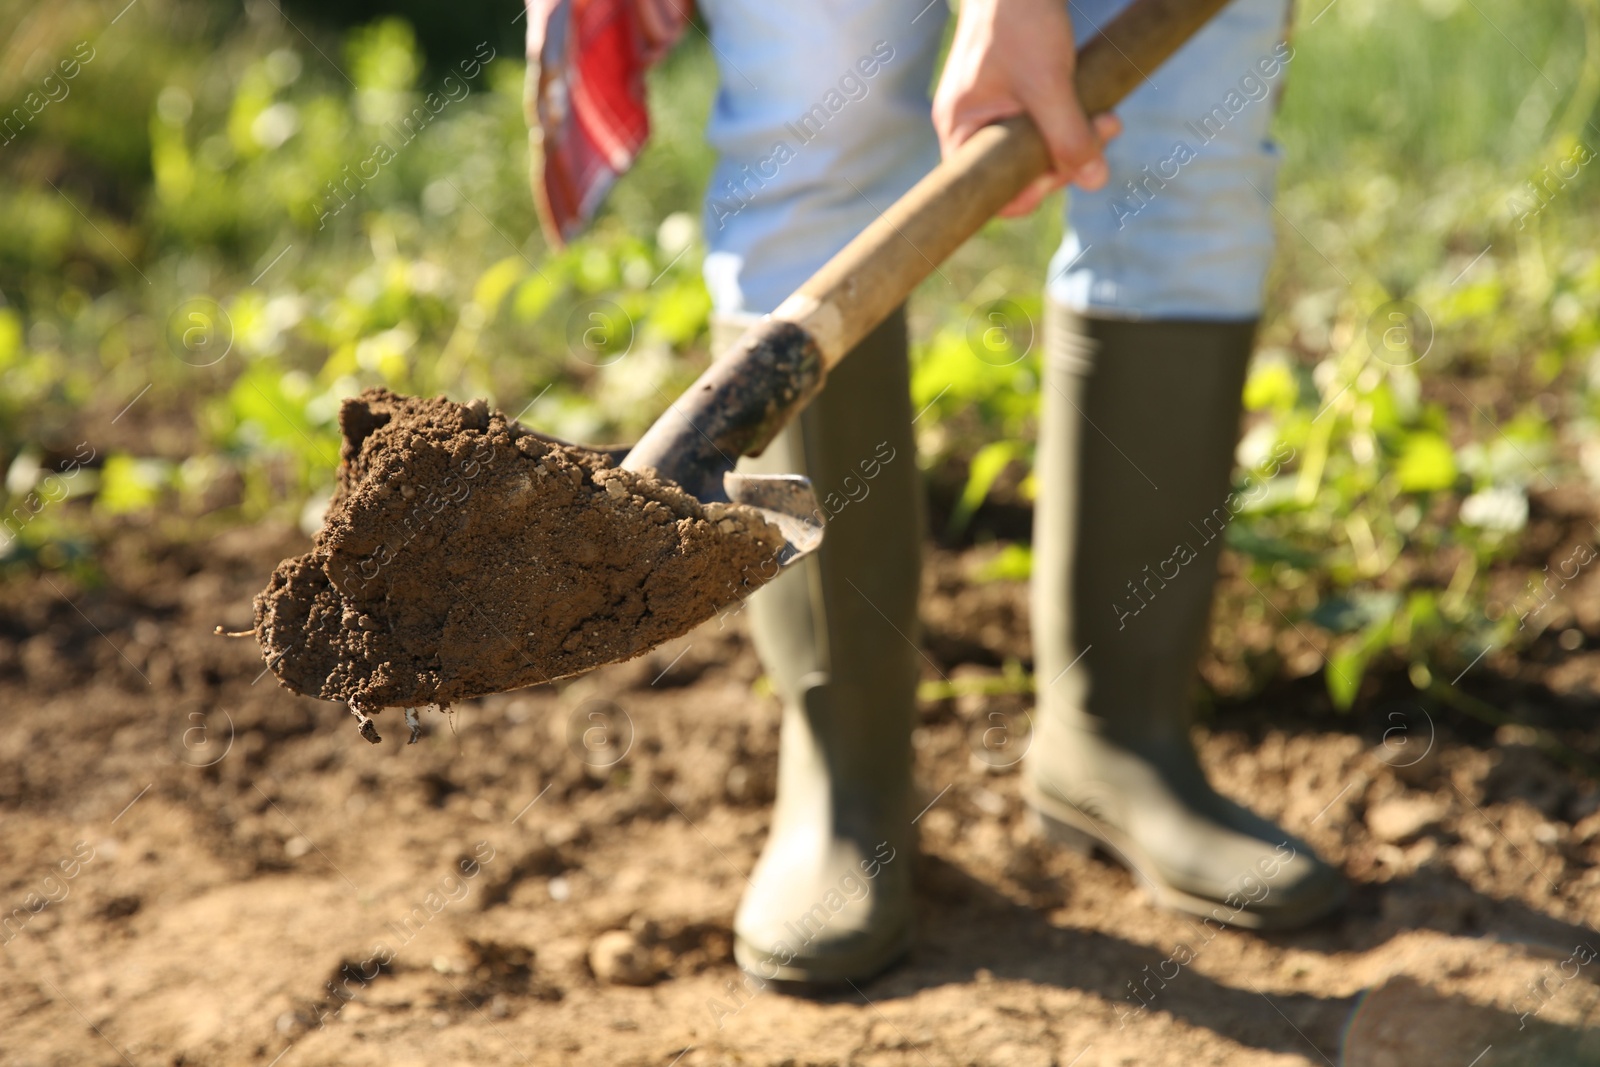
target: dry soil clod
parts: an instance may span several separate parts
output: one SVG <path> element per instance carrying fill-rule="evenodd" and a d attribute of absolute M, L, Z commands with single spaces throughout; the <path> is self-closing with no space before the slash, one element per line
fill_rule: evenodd
<path fill-rule="evenodd" d="M 659 975 L 652 963 L 648 948 L 642 944 L 634 933 L 626 930 L 612 930 L 601 934 L 590 946 L 589 961 L 591 971 L 600 982 L 608 984 L 642 986 L 651 984 Z"/>
<path fill-rule="evenodd" d="M 371 744 L 381 744 L 381 737 L 378 733 L 374 721 L 352 705 L 350 711 L 358 719 L 357 726 L 360 736 Z"/>
<path fill-rule="evenodd" d="M 731 504 L 703 504 L 670 482 L 612 466 L 609 456 L 536 435 L 479 401 L 466 405 L 372 390 L 346 401 L 339 415 L 343 440 L 337 486 L 312 551 L 282 562 L 255 603 L 255 633 L 274 675 L 293 691 L 351 704 L 367 740 L 378 740 L 369 716 L 384 707 L 440 704 L 546 682 L 633 657 L 692 628 L 774 576 L 783 536 L 753 509 Z"/>

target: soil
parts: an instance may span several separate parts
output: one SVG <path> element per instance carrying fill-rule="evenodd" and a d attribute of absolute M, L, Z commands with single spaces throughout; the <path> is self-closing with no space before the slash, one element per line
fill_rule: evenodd
<path fill-rule="evenodd" d="M 1356 888 L 1343 915 L 1295 934 L 1213 933 L 1147 906 L 1122 868 L 1043 844 L 1026 827 L 1014 765 L 983 757 L 995 722 L 1020 722 L 1031 700 L 1006 688 L 1006 661 L 1026 657 L 1025 588 L 977 579 L 993 550 L 932 551 L 924 591 L 928 691 L 914 739 L 920 800 L 917 944 L 904 966 L 838 994 L 810 998 L 743 985 L 731 959 L 730 919 L 765 836 L 776 766 L 778 713 L 736 613 L 640 657 L 566 682 L 457 704 L 453 721 L 426 715 L 418 746 L 362 745 L 342 708 L 268 685 L 253 643 L 212 637 L 212 627 L 248 628 L 263 573 L 309 545 L 293 530 L 261 527 L 188 544 L 126 529 L 105 548 L 103 580 L 91 584 L 54 570 L 0 584 L 0 1063 L 12 1064 L 481 1065 L 1142 1065 L 1501 1064 L 1594 1062 L 1600 1010 L 1600 788 L 1561 760 L 1593 761 L 1600 638 L 1593 586 L 1574 582 L 1560 624 L 1523 656 L 1489 654 L 1458 685 L 1515 720 L 1495 727 L 1422 697 L 1401 672 L 1383 673 L 1351 714 L 1330 711 L 1320 678 L 1289 671 L 1249 700 L 1218 691 L 1198 740 L 1203 763 L 1222 791 L 1280 821 L 1342 867 Z M 1234 604 L 1249 588 L 1235 580 L 1224 591 L 1207 677 L 1227 676 L 1225 636 L 1253 624 Z"/>
<path fill-rule="evenodd" d="M 440 705 L 560 679 L 633 656 L 685 633 L 775 574 L 783 536 L 752 508 L 701 503 L 670 482 L 613 467 L 608 455 L 538 436 L 480 401 L 465 405 L 372 389 L 345 402 L 339 415 L 343 440 L 337 486 L 311 551 L 281 562 L 255 603 L 255 632 L 270 670 L 292 691 L 350 703 L 368 740 L 380 740 L 367 716 L 384 707 Z"/>

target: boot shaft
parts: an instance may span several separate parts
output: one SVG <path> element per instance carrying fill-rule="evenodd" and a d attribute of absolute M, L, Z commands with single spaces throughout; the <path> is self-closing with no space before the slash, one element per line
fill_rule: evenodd
<path fill-rule="evenodd" d="M 909 735 L 915 716 L 915 688 L 922 661 L 916 645 L 922 526 L 921 485 L 912 442 L 906 328 L 903 312 L 881 324 L 830 376 L 828 386 L 761 456 L 741 461 L 741 471 L 804 473 L 812 479 L 827 525 L 823 547 L 751 597 L 747 611 L 759 656 L 785 707 L 780 759 L 779 816 L 802 794 L 806 805 L 816 802 L 809 783 L 826 782 L 834 819 L 853 820 L 852 809 L 878 814 L 907 805 L 910 779 Z M 755 317 L 714 318 L 713 352 L 726 351 Z"/>
<path fill-rule="evenodd" d="M 1092 320 L 1052 304 L 1047 323 L 1034 545 L 1033 613 L 1040 714 L 1120 736 L 1186 741 L 1188 697 L 1207 628 L 1220 548 L 1240 502 L 1230 489 L 1245 372 L 1253 342 L 1255 322 Z"/>

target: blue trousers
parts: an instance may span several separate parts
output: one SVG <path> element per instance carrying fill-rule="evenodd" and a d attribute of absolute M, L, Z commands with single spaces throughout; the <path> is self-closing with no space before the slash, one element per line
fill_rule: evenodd
<path fill-rule="evenodd" d="M 938 150 L 929 115 L 929 93 L 947 12 L 944 0 L 816 0 L 788 5 L 760 0 L 702 0 L 721 79 L 707 137 L 720 156 L 705 203 L 706 279 L 718 313 L 769 311 L 937 162 Z M 1279 154 L 1268 133 L 1276 95 L 1294 55 L 1284 40 L 1287 0 L 1235 0 L 1117 108 L 1126 130 L 1107 150 L 1111 179 L 1100 193 L 1069 193 L 1065 237 L 1052 261 L 1046 285 L 1051 296 L 1077 311 L 1110 317 L 1232 319 L 1256 317 L 1273 246 L 1272 197 Z M 1124 6 L 1125 0 L 1069 0 L 1080 45 Z"/>

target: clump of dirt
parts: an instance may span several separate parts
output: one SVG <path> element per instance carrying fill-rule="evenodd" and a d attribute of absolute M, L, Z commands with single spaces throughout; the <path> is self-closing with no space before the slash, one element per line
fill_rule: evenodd
<path fill-rule="evenodd" d="M 701 503 L 672 483 L 612 466 L 610 456 L 536 435 L 479 400 L 464 406 L 442 398 L 411 398 L 376 388 L 346 401 L 339 416 L 343 439 L 337 487 L 311 552 L 283 561 L 255 602 L 256 635 L 273 673 L 292 691 L 347 703 L 363 716 L 384 707 L 442 704 L 554 680 L 633 657 L 692 628 L 775 575 L 783 536 L 750 507 Z"/>

